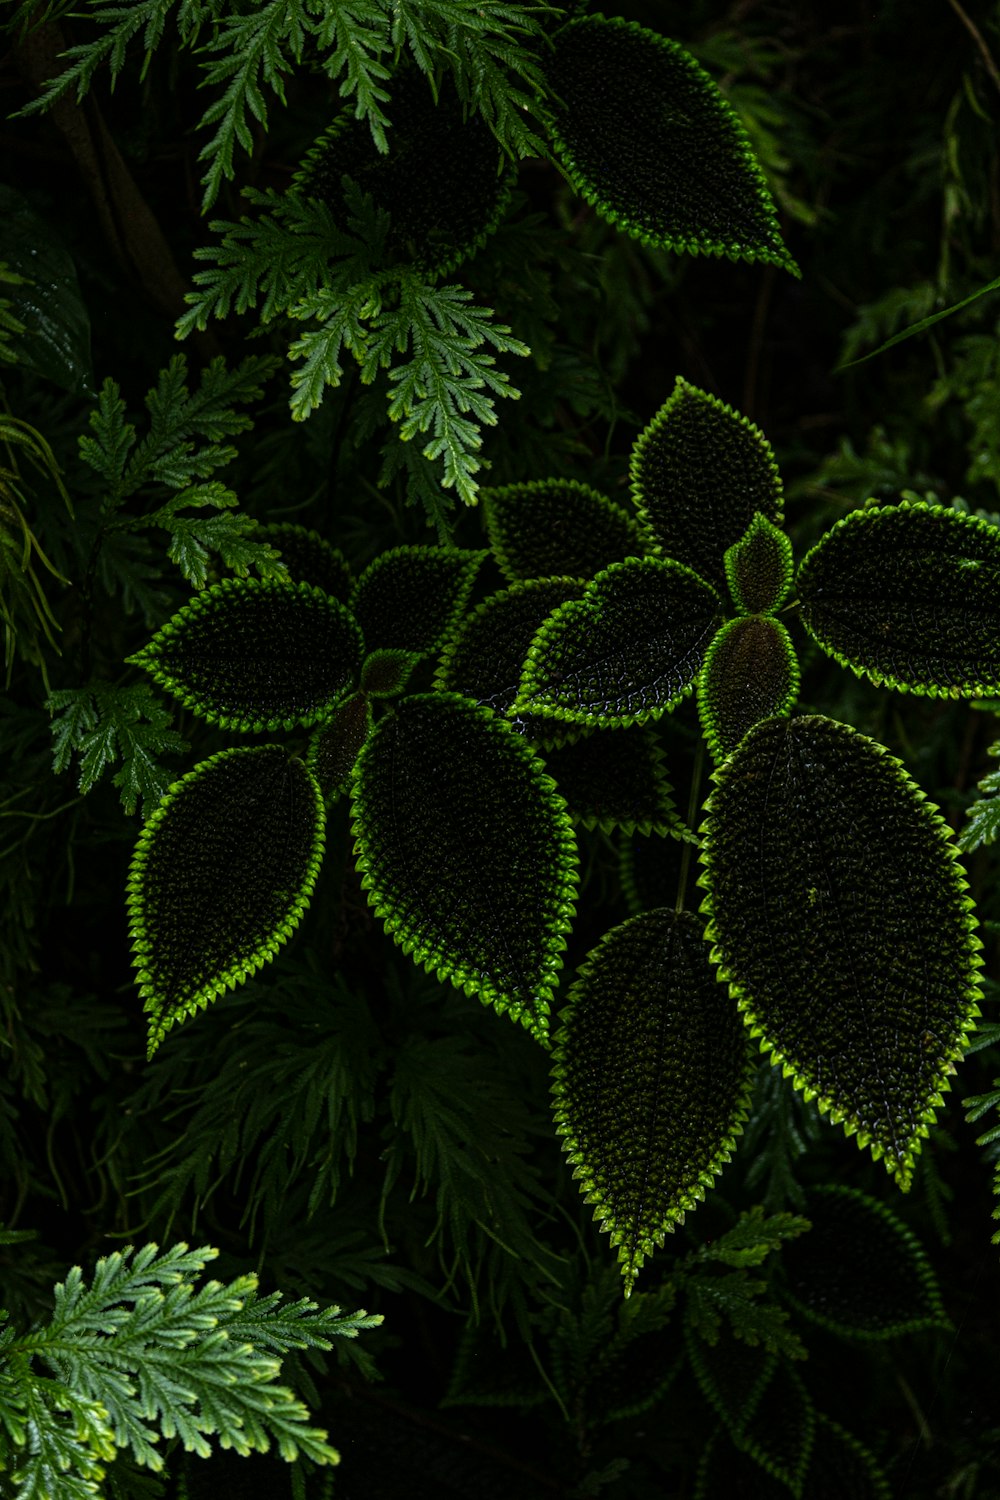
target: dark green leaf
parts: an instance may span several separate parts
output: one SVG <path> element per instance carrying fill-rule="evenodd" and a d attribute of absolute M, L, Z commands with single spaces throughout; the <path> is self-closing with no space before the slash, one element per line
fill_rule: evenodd
<path fill-rule="evenodd" d="M 892 1500 L 889 1484 L 883 1471 L 868 1448 L 821 1412 L 817 1412 L 814 1447 L 803 1489 L 805 1500 Z"/>
<path fill-rule="evenodd" d="M 792 548 L 789 537 L 763 514 L 757 512 L 742 538 L 726 551 L 724 558 L 725 571 L 732 599 L 741 614 L 772 614 L 785 602 L 794 574 Z"/>
<path fill-rule="evenodd" d="M 770 1474 L 787 1486 L 795 1497 L 805 1496 L 803 1487 L 813 1448 L 815 1433 L 815 1412 L 800 1378 L 787 1362 L 782 1359 L 768 1382 L 739 1440 L 739 1444 Z"/>
<path fill-rule="evenodd" d="M 950 1328 L 931 1266 L 916 1237 L 886 1206 L 858 1190 L 839 1185 L 815 1188 L 807 1194 L 807 1210 L 813 1229 L 783 1254 L 788 1293 L 796 1308 L 811 1320 L 844 1335 L 879 1340 L 931 1326 Z"/>
<path fill-rule="evenodd" d="M 817 716 L 768 720 L 751 730 L 735 753 L 717 770 L 702 829 L 705 901 L 716 956 L 752 1031 L 804 1094 L 872 1151 L 904 1188 L 910 1181 L 917 1153 L 977 1014 L 979 943 L 964 880 L 945 822 L 897 761 L 880 745 L 842 724 Z"/>
<path fill-rule="evenodd" d="M 702 726 L 712 758 L 720 763 L 736 749 L 747 732 L 762 719 L 789 714 L 796 702 L 799 685 L 799 668 L 791 639 L 782 622 L 760 615 L 745 615 L 728 622 L 717 632 L 708 649 L 698 680 L 698 706 Z"/>
<path fill-rule="evenodd" d="M 632 492 L 641 520 L 664 556 L 688 565 L 720 590 L 727 588 L 725 554 L 742 539 L 757 512 L 776 525 L 781 525 L 783 509 L 782 485 L 771 446 L 757 427 L 724 403 L 678 377 L 673 393 L 634 443 L 630 466 Z"/>
<path fill-rule="evenodd" d="M 467 1325 L 460 1339 L 446 1395 L 441 1406 L 466 1406 L 526 1408 L 537 1406 L 552 1399 L 524 1342 L 519 1338 L 501 1341 L 492 1323 L 473 1319 Z"/>
<path fill-rule="evenodd" d="M 159 630 L 150 643 L 127 660 L 146 669 L 154 680 L 198 715 L 222 727 L 246 733 L 307 726 L 328 715 L 359 678 L 364 645 L 357 622 L 345 606 L 311 585 L 225 580 L 195 597 Z"/>
<path fill-rule="evenodd" d="M 684 1282 L 690 1326 L 707 1342 L 713 1345 L 721 1337 L 725 1319 L 734 1336 L 752 1347 L 760 1346 L 772 1353 L 796 1360 L 805 1359 L 806 1351 L 799 1336 L 789 1324 L 789 1313 L 772 1300 L 768 1282 L 740 1268 L 723 1275 L 707 1272 L 686 1275 Z"/>
<path fill-rule="evenodd" d="M 554 1054 L 553 1087 L 555 1124 L 588 1201 L 617 1248 L 627 1296 L 644 1261 L 699 1201 L 729 1158 L 747 1112 L 751 1070 L 744 1028 L 711 966 L 698 918 L 662 909 L 631 918 L 607 933 L 581 966 L 563 1011 Z"/>
<path fill-rule="evenodd" d="M 270 961 L 296 928 L 314 888 L 324 844 L 325 815 L 321 790 L 312 772 L 277 745 L 226 750 L 208 758 L 174 785 L 141 832 L 128 879 L 130 930 L 140 991 L 148 1015 L 150 1055 L 173 1024 L 246 979 Z"/>
<path fill-rule="evenodd" d="M 11 340 L 11 348 L 18 362 L 73 394 L 95 395 L 91 358 L 89 317 L 79 286 L 73 260 L 52 229 L 35 213 L 23 195 L 8 186 L 0 186 L 0 258 L 21 281 L 10 284 L 5 296 L 22 330 Z"/>
<path fill-rule="evenodd" d="M 628 832 L 672 834 L 683 839 L 691 837 L 674 804 L 672 789 L 666 775 L 664 754 L 653 731 L 647 726 L 636 725 L 624 730 L 597 730 L 544 752 L 543 758 L 571 812 L 585 826 L 610 832 L 616 827 Z"/>
<path fill-rule="evenodd" d="M 389 647 L 428 655 L 439 650 L 464 611 L 480 566 L 488 554 L 451 547 L 401 546 L 381 554 L 367 567 L 355 585 L 350 598 L 350 608 L 361 626 L 367 651 Z"/>
<path fill-rule="evenodd" d="M 556 478 L 479 491 L 490 544 L 501 571 L 512 582 L 561 576 L 586 579 L 616 561 L 645 554 L 648 548 L 633 516 L 599 492 L 577 481 Z"/>
<path fill-rule="evenodd" d="M 798 571 L 798 591 L 803 624 L 822 649 L 843 665 L 878 684 L 937 697 L 988 695 L 1000 691 L 1000 530 L 977 518 L 940 506 L 904 501 L 900 505 L 854 511 L 835 525 L 806 556 Z"/>
<path fill-rule="evenodd" d="M 691 692 L 709 643 L 721 618 L 721 602 L 716 592 L 690 569 L 674 562 L 649 558 L 613 564 L 589 582 L 581 599 L 564 604 L 541 626 L 529 650 L 517 700 L 510 714 L 528 712 L 586 726 L 617 728 L 658 718 Z"/>
<path fill-rule="evenodd" d="M 416 666 L 422 658 L 422 653 L 391 648 L 379 648 L 367 655 L 362 667 L 361 678 L 361 690 L 375 698 L 395 696 L 402 691 Z"/>
<path fill-rule="evenodd" d="M 546 1039 L 548 1011 L 572 918 L 577 882 L 577 855 L 568 813 L 542 763 L 526 744 L 490 711 L 450 692 L 405 697 L 376 727 L 358 760 L 353 783 L 353 825 L 359 867 L 372 904 L 397 942 L 430 972 L 520 1020 L 540 1041 Z"/>
<path fill-rule="evenodd" d="M 752 1346 L 727 1331 L 711 1343 L 702 1337 L 689 1319 L 685 1322 L 685 1338 L 691 1365 L 703 1394 L 721 1418 L 735 1440 L 743 1433 L 777 1367 L 777 1357 L 759 1344 Z"/>
<path fill-rule="evenodd" d="M 312 736 L 306 759 L 306 763 L 316 776 L 326 800 L 335 800 L 347 790 L 357 757 L 373 729 L 373 717 L 371 701 L 366 693 L 358 692 L 351 695 Z"/>
<path fill-rule="evenodd" d="M 311 584 L 347 605 L 353 583 L 350 567 L 342 552 L 334 547 L 315 531 L 292 523 L 270 523 L 258 527 L 254 536 L 259 540 L 268 542 L 278 550 L 293 582 Z"/>
<path fill-rule="evenodd" d="M 781 240 L 775 207 L 745 131 L 713 80 L 681 46 L 633 22 L 589 15 L 558 31 L 546 69 L 546 81 L 559 103 L 551 105 L 550 132 L 556 151 L 576 188 L 604 217 L 644 243 L 682 252 L 773 263 L 800 274 Z"/>
<path fill-rule="evenodd" d="M 766 1471 L 746 1453 L 737 1447 L 721 1423 L 716 1429 L 702 1453 L 693 1500 L 719 1500 L 722 1496 L 729 1500 L 788 1500 L 790 1488 Z"/>

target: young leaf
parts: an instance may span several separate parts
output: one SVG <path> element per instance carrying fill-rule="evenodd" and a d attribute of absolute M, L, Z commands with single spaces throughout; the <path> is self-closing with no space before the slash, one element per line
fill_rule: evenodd
<path fill-rule="evenodd" d="M 795 1307 L 807 1318 L 842 1335 L 866 1339 L 883 1339 L 929 1327 L 950 1328 L 931 1266 L 915 1235 L 883 1204 L 856 1189 L 840 1185 L 812 1188 L 807 1197 L 807 1210 L 813 1228 L 783 1255 L 788 1294 Z"/>
<path fill-rule="evenodd" d="M 313 773 L 278 745 L 224 750 L 198 765 L 175 785 L 143 829 L 134 853 L 128 883 L 130 930 L 140 992 L 148 1015 L 150 1055 L 172 1025 L 259 970 L 291 936 L 308 904 L 317 877 L 324 844 L 325 817 L 322 792 Z"/>
<path fill-rule="evenodd" d="M 528 652 L 518 697 L 509 714 L 534 713 L 580 725 L 616 728 L 657 719 L 691 692 L 709 644 L 721 619 L 721 601 L 715 590 L 689 568 L 671 561 L 650 558 L 627 560 L 604 569 L 587 586 L 581 598 L 557 609 L 540 628 Z"/>
<path fill-rule="evenodd" d="M 404 689 L 413 671 L 425 653 L 384 647 L 371 652 L 366 656 L 361 673 L 361 691 L 375 698 L 396 696 Z"/>
<path fill-rule="evenodd" d="M 725 554 L 743 539 L 757 512 L 776 525 L 782 524 L 783 489 L 771 446 L 758 428 L 727 405 L 678 377 L 673 393 L 635 441 L 630 462 L 632 492 L 641 522 L 664 555 L 687 565 L 720 590 L 726 589 Z"/>
<path fill-rule="evenodd" d="M 197 595 L 160 629 L 147 646 L 126 660 L 148 671 L 154 680 L 198 715 L 221 727 L 245 733 L 314 724 L 329 713 L 359 679 L 363 653 L 362 632 L 346 606 L 310 585 L 226 580 Z"/>
<path fill-rule="evenodd" d="M 587 579 L 614 562 L 645 555 L 647 547 L 636 521 L 627 511 L 589 486 L 573 480 L 551 479 L 480 490 L 480 498 L 491 549 L 504 576 L 511 582 L 559 576 Z"/>
<path fill-rule="evenodd" d="M 577 877 L 576 848 L 566 807 L 536 756 L 519 737 L 487 710 L 453 693 L 432 693 L 405 698 L 377 726 L 357 761 L 352 790 L 352 814 L 358 864 L 370 901 L 395 940 L 430 972 L 518 1019 L 541 1041 L 546 1039 L 548 1010 L 573 914 Z"/>
<path fill-rule="evenodd" d="M 804 558 L 797 577 L 802 623 L 819 646 L 841 664 L 877 684 L 936 697 L 988 695 L 1000 692 L 1000 530 L 979 519 L 941 506 L 903 501 L 900 505 L 854 511 L 837 523 Z"/>
<path fill-rule="evenodd" d="M 399 546 L 379 555 L 364 571 L 353 588 L 349 606 L 361 629 L 368 652 L 387 647 L 425 655 L 438 651 L 464 611 L 477 574 L 488 553 L 451 547 Z"/>
<path fill-rule="evenodd" d="M 553 1064 L 554 1118 L 566 1152 L 595 1215 L 617 1249 L 627 1297 L 645 1260 L 699 1201 L 729 1158 L 747 1112 L 752 1067 L 740 1018 L 714 975 L 698 918 L 662 909 L 632 917 L 607 933 L 580 968 L 560 1017 Z"/>
<path fill-rule="evenodd" d="M 973 803 L 967 810 L 965 824 L 960 831 L 956 840 L 957 848 L 965 854 L 985 844 L 992 844 L 1000 835 L 1000 798 L 996 795 L 1000 790 L 1000 770 L 990 772 L 978 782 L 978 791 L 988 794 L 984 798 Z M 990 746 L 987 753 L 992 756 L 1000 756 L 1000 741 Z"/>
<path fill-rule="evenodd" d="M 792 583 L 794 572 L 791 542 L 783 530 L 758 511 L 742 538 L 725 552 L 724 564 L 731 597 L 740 614 L 772 614 L 783 604 Z"/>
<path fill-rule="evenodd" d="M 574 186 L 605 218 L 644 243 L 680 252 L 768 262 L 800 274 L 781 239 L 776 210 L 743 126 L 711 78 L 681 46 L 635 23 L 596 15 L 576 19 L 556 33 L 545 79 L 554 96 L 548 120 L 552 143 Z"/>
<path fill-rule="evenodd" d="M 768 720 L 754 728 L 717 772 L 702 828 L 705 900 L 716 957 L 753 1034 L 800 1089 L 885 1164 L 903 1189 L 909 1185 L 916 1157 L 978 1012 L 980 949 L 967 888 L 944 820 L 894 757 L 873 741 L 823 716 Z"/>
<path fill-rule="evenodd" d="M 305 763 L 315 775 L 327 801 L 336 800 L 347 790 L 355 763 L 373 728 L 373 716 L 370 696 L 360 691 L 351 695 L 312 736 Z"/>
<path fill-rule="evenodd" d="M 709 646 L 698 679 L 698 704 L 701 723 L 712 758 L 719 763 L 735 750 L 747 732 L 762 719 L 789 714 L 796 701 L 799 687 L 799 667 L 791 639 L 783 623 L 763 615 L 744 615 L 728 622 L 718 631 Z"/>
<path fill-rule="evenodd" d="M 571 814 L 587 828 L 600 828 L 609 833 L 617 827 L 626 832 L 658 833 L 688 839 L 692 836 L 678 813 L 666 773 L 664 754 L 653 731 L 647 726 L 636 725 L 626 730 L 596 730 L 560 746 L 544 750 L 543 759 L 567 803 Z"/>

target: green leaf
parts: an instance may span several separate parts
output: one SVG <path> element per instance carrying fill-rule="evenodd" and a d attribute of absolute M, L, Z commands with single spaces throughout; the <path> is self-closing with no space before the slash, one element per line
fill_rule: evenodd
<path fill-rule="evenodd" d="M 359 679 L 363 654 L 362 634 L 355 619 L 343 604 L 307 584 L 224 580 L 196 596 L 159 630 L 147 646 L 127 659 L 150 673 L 154 680 L 200 717 L 221 727 L 244 733 L 312 725 L 329 714 Z"/>
<path fill-rule="evenodd" d="M 722 606 L 718 594 L 691 569 L 671 561 L 649 558 L 628 560 L 607 567 L 588 584 L 581 598 L 559 607 L 540 628 L 528 652 L 517 701 L 508 712 L 512 715 L 528 712 L 586 726 L 618 728 L 659 718 L 691 692 L 720 619 Z"/>
<path fill-rule="evenodd" d="M 783 489 L 771 446 L 757 427 L 727 405 L 678 377 L 673 393 L 635 441 L 630 462 L 632 493 L 641 521 L 663 555 L 688 565 L 721 591 L 727 586 L 725 554 L 744 538 L 757 512 L 778 527 L 782 522 Z"/>
<path fill-rule="evenodd" d="M 896 759 L 874 741 L 823 716 L 768 720 L 752 729 L 732 756 L 713 774 L 717 784 L 706 805 L 702 835 L 703 883 L 715 955 L 753 1034 L 803 1093 L 871 1150 L 903 1188 L 909 1185 L 916 1157 L 978 1012 L 980 948 L 967 889 L 946 824 Z"/>
<path fill-rule="evenodd" d="M 775 207 L 745 130 L 709 75 L 681 46 L 633 22 L 596 15 L 574 20 L 555 35 L 545 79 L 557 102 L 548 107 L 551 142 L 576 189 L 603 217 L 643 243 L 680 252 L 768 262 L 800 274 L 781 239 Z"/>
<path fill-rule="evenodd" d="M 170 533 L 169 559 L 178 564 L 185 579 L 197 589 L 205 588 L 212 563 L 211 553 L 216 552 L 223 564 L 242 578 L 254 567 L 262 578 L 286 581 L 288 574 L 273 546 L 261 536 L 258 523 L 248 515 L 232 514 L 238 502 L 235 494 L 217 480 L 186 487 L 157 510 L 126 524 L 137 530 L 156 524 Z M 223 513 L 206 516 L 178 514 L 184 508 L 199 510 L 207 508 Z"/>
<path fill-rule="evenodd" d="M 53 768 L 58 773 L 66 769 L 74 751 L 81 756 L 79 788 L 85 796 L 109 768 L 121 759 L 122 765 L 112 780 L 121 791 L 122 807 L 130 817 L 139 805 L 144 819 L 163 796 L 177 773 L 159 764 L 161 755 L 183 754 L 190 746 L 171 726 L 172 717 L 145 684 L 128 685 L 92 684 L 89 688 L 57 690 L 50 695 L 46 705 L 53 716 L 51 729 L 54 741 Z"/>
<path fill-rule="evenodd" d="M 985 798 L 975 802 L 966 810 L 966 820 L 957 837 L 956 844 L 961 852 L 968 853 L 985 844 L 992 844 L 1000 835 L 1000 798 L 996 794 L 1000 789 L 1000 770 L 989 773 L 978 782 L 978 790 L 987 794 Z M 987 754 L 1000 757 L 1000 741 L 989 747 Z"/>
<path fill-rule="evenodd" d="M 742 538 L 725 552 L 724 564 L 731 597 L 740 614 L 773 614 L 784 602 L 792 583 L 794 572 L 791 542 L 785 533 L 762 513 L 757 512 Z"/>
<path fill-rule="evenodd" d="M 424 968 L 521 1022 L 542 1042 L 546 1039 L 548 1011 L 572 918 L 577 881 L 576 848 L 566 807 L 536 756 L 519 737 L 487 710 L 455 694 L 435 693 L 406 697 L 380 722 L 358 758 L 352 789 L 355 847 L 369 900 L 395 940 Z"/>
<path fill-rule="evenodd" d="M 311 737 L 306 763 L 317 779 L 327 801 L 336 800 L 348 789 L 353 769 L 362 748 L 371 734 L 374 722 L 370 696 L 360 691 L 351 695 Z"/>
<path fill-rule="evenodd" d="M 401 546 L 380 554 L 363 572 L 350 595 L 350 609 L 359 623 L 368 652 L 386 648 L 427 655 L 439 650 L 463 613 L 478 572 L 488 553 L 451 547 Z"/>
<path fill-rule="evenodd" d="M 16 279 L 4 278 L 13 288 L 7 300 L 19 327 L 11 345 L 17 362 L 73 394 L 94 395 L 90 342 L 90 324 L 72 258 L 48 224 L 35 213 L 26 199 L 12 187 L 0 184 L 0 261 L 5 262 Z"/>
<path fill-rule="evenodd" d="M 632 832 L 669 834 L 687 840 L 693 837 L 677 811 L 665 767 L 665 756 L 653 731 L 647 726 L 636 725 L 624 730 L 596 730 L 565 744 L 544 750 L 543 758 L 573 816 L 588 828 L 599 828 L 609 833 L 616 828 Z"/>
<path fill-rule="evenodd" d="M 945 507 L 905 501 L 898 505 L 854 511 L 837 523 L 804 558 L 797 577 L 802 623 L 819 646 L 838 662 L 877 684 L 936 697 L 988 695 L 1000 692 L 1000 531 L 982 520 Z"/>
<path fill-rule="evenodd" d="M 800 1216 L 785 1212 L 766 1214 L 761 1204 L 743 1212 L 733 1227 L 701 1248 L 699 1259 L 716 1261 L 734 1268 L 760 1265 L 788 1240 L 797 1238 L 810 1229 L 810 1221 Z"/>
<path fill-rule="evenodd" d="M 379 648 L 367 655 L 362 667 L 361 678 L 361 691 L 375 698 L 395 696 L 402 692 L 418 663 L 422 660 L 424 653 L 393 648 Z"/>
<path fill-rule="evenodd" d="M 345 223 L 349 210 L 342 183 L 348 177 L 388 215 L 391 223 L 382 252 L 387 264 L 404 260 L 431 277 L 447 275 L 483 245 L 503 217 L 511 196 L 512 183 L 495 138 L 479 113 L 466 114 L 450 79 L 438 88 L 415 67 L 397 69 L 392 79 L 392 113 L 397 120 L 405 122 L 405 131 L 391 133 L 387 148 L 376 146 L 367 124 L 348 107 L 340 113 L 307 154 L 292 182 L 292 190 L 325 202 L 336 222 Z"/>
<path fill-rule="evenodd" d="M 350 566 L 344 554 L 315 531 L 292 523 L 269 523 L 258 526 L 255 535 L 257 540 L 267 542 L 278 551 L 292 581 L 296 583 L 309 583 L 347 605 L 353 583 Z"/>
<path fill-rule="evenodd" d="M 741 1437 L 777 1367 L 777 1357 L 759 1344 L 751 1345 L 727 1332 L 711 1341 L 702 1337 L 690 1317 L 685 1319 L 685 1339 L 690 1363 L 702 1393 L 721 1418 L 735 1442 Z"/>
<path fill-rule="evenodd" d="M 871 1451 L 848 1432 L 821 1412 L 817 1412 L 814 1446 L 802 1493 L 810 1500 L 892 1500 L 889 1482 Z"/>
<path fill-rule="evenodd" d="M 646 1258 L 698 1203 L 730 1157 L 747 1112 L 752 1067 L 740 1018 L 715 977 L 697 917 L 664 909 L 628 919 L 605 935 L 581 966 L 560 1017 L 553 1064 L 554 1118 L 565 1150 L 595 1215 L 616 1245 L 627 1297 Z"/>
<path fill-rule="evenodd" d="M 943 319 L 950 316 L 983 296 L 1000 288 L 1000 276 L 985 284 L 966 297 L 946 308 L 938 310 L 920 319 L 908 327 L 895 333 L 875 349 L 858 358 L 847 361 L 836 367 L 836 373 L 852 368 L 878 356 L 899 343 L 921 333 Z"/>
<path fill-rule="evenodd" d="M 789 1313 L 772 1300 L 768 1282 L 738 1268 L 723 1275 L 702 1273 L 686 1276 L 684 1282 L 687 1305 L 686 1311 L 692 1329 L 709 1344 L 717 1343 L 725 1318 L 734 1336 L 752 1347 L 762 1346 L 767 1351 L 794 1360 L 805 1359 L 806 1351 L 799 1336 L 789 1325 Z"/>
<path fill-rule="evenodd" d="M 721 762 L 736 749 L 748 731 L 762 719 L 789 714 L 797 699 L 800 679 L 798 664 L 791 638 L 781 622 L 762 615 L 745 615 L 726 623 L 717 633 L 709 645 L 698 679 L 699 715 L 711 755 L 716 762 Z"/>
<path fill-rule="evenodd" d="M 143 829 L 133 856 L 128 882 L 130 930 L 137 980 L 149 1019 L 149 1046 L 151 1055 L 172 1025 L 237 985 L 270 961 L 297 927 L 315 885 L 324 844 L 325 815 L 321 790 L 312 772 L 276 745 L 224 750 L 199 764 L 177 783 Z"/>
<path fill-rule="evenodd" d="M 591 487 L 576 481 L 556 478 L 480 490 L 480 498 L 491 549 L 504 576 L 511 582 L 560 576 L 587 579 L 614 562 L 644 555 L 648 549 L 636 521 L 627 511 Z"/>
<path fill-rule="evenodd" d="M 888 1207 L 856 1189 L 838 1185 L 810 1189 L 806 1202 L 812 1230 L 783 1254 L 787 1293 L 794 1306 L 807 1318 L 842 1335 L 864 1339 L 884 1339 L 929 1327 L 951 1328 L 928 1257 L 913 1234 Z"/>
<path fill-rule="evenodd" d="M 796 1498 L 805 1496 L 804 1484 L 810 1461 L 815 1437 L 815 1412 L 801 1379 L 785 1360 L 781 1360 L 768 1382 L 739 1439 L 739 1445 L 769 1473 L 788 1487 Z"/>

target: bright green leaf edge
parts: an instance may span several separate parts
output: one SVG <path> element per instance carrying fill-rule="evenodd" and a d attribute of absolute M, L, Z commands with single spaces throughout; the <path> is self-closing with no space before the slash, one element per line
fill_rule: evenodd
<path fill-rule="evenodd" d="M 758 620 L 767 624 L 773 632 L 776 644 L 783 652 L 788 671 L 788 685 L 781 699 L 761 715 L 761 719 L 773 717 L 783 717 L 791 713 L 797 701 L 800 684 L 800 670 L 798 660 L 790 634 L 782 623 L 765 615 L 744 614 L 727 622 L 717 632 L 707 650 L 697 681 L 699 717 L 711 757 L 718 765 L 737 749 L 739 744 L 726 747 L 720 717 L 709 700 L 708 684 L 716 658 L 730 638 L 744 629 L 750 621 Z M 750 724 L 745 733 L 755 726 Z"/>
<path fill-rule="evenodd" d="M 757 512 L 743 537 L 725 552 L 723 561 L 731 597 L 736 608 L 741 615 L 755 614 L 770 615 L 780 608 L 786 599 L 794 578 L 794 565 L 792 543 L 786 532 L 761 512 Z M 770 604 L 748 605 L 744 600 L 738 576 L 738 565 L 741 554 L 746 550 L 753 547 L 758 538 L 766 538 L 774 543 L 778 553 L 778 564 L 781 571 L 780 580 L 774 590 Z"/>
<path fill-rule="evenodd" d="M 626 530 L 634 539 L 636 556 L 645 555 L 646 543 L 635 517 L 603 493 L 580 481 L 555 477 L 545 480 L 537 480 L 496 487 L 482 487 L 479 496 L 491 552 L 501 572 L 511 585 L 556 576 L 577 579 L 580 575 L 569 575 L 560 571 L 553 576 L 549 569 L 522 571 L 511 556 L 509 547 L 516 542 L 515 529 L 504 517 L 504 507 L 516 499 L 541 496 L 556 486 L 567 490 L 586 504 L 592 505 L 596 516 L 609 518 Z"/>
<path fill-rule="evenodd" d="M 444 561 L 454 564 L 454 594 L 435 636 L 418 647 L 403 648 L 394 643 L 387 643 L 377 649 L 407 649 L 425 657 L 440 651 L 458 625 L 465 611 L 480 568 L 489 555 L 487 549 L 468 549 L 451 545 L 435 546 L 403 544 L 381 553 L 368 565 L 354 583 L 348 603 L 349 611 L 364 610 L 364 589 L 378 580 L 380 574 L 401 560 L 416 565 L 425 560 L 437 565 Z"/>

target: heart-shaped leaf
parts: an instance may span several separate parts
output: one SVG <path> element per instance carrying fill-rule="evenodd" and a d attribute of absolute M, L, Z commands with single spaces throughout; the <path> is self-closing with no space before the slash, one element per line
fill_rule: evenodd
<path fill-rule="evenodd" d="M 752 1067 L 740 1018 L 713 972 L 699 922 L 693 915 L 662 909 L 628 919 L 605 935 L 580 968 L 563 1011 L 554 1054 L 553 1087 L 555 1125 L 588 1201 L 617 1248 L 627 1296 L 644 1261 L 697 1203 L 727 1160 L 746 1117 Z"/>
<path fill-rule="evenodd" d="M 326 800 L 334 801 L 348 789 L 352 771 L 362 748 L 374 728 L 371 701 L 367 694 L 359 691 L 351 695 L 312 736 L 306 762 L 316 777 Z"/>
<path fill-rule="evenodd" d="M 329 714 L 359 678 L 364 645 L 357 622 L 343 604 L 308 584 L 226 579 L 198 594 L 159 630 L 147 646 L 126 660 L 144 668 L 158 684 L 198 715 L 221 728 L 255 733 L 310 725 Z"/>
<path fill-rule="evenodd" d="M 512 582 L 561 576 L 588 579 L 613 562 L 644 554 L 648 549 L 634 516 L 599 492 L 577 481 L 556 478 L 479 491 L 491 548 L 502 573 Z"/>
<path fill-rule="evenodd" d="M 616 827 L 628 832 L 671 834 L 684 839 L 692 836 L 677 812 L 665 767 L 665 756 L 652 729 L 637 725 L 625 730 L 596 730 L 567 743 L 544 751 L 543 758 L 572 814 L 587 828 L 598 828 L 610 833 Z"/>
<path fill-rule="evenodd" d="M 401 546 L 380 554 L 360 576 L 351 595 L 350 607 L 363 632 L 367 651 L 389 648 L 428 654 L 439 651 L 464 611 L 478 571 L 488 553 L 451 547 Z"/>
<path fill-rule="evenodd" d="M 595 15 L 573 21 L 555 35 L 545 77 L 556 102 L 550 106 L 549 130 L 555 150 L 578 192 L 605 218 L 644 243 L 691 254 L 725 255 L 733 259 L 770 262 L 800 274 L 782 241 L 773 202 L 744 128 L 712 79 L 680 45 L 632 22 Z"/>
<path fill-rule="evenodd" d="M 725 557 L 728 550 L 743 539 L 756 513 L 780 526 L 783 510 L 782 484 L 771 446 L 758 428 L 726 404 L 678 378 L 673 393 L 634 443 L 630 464 L 632 491 L 640 519 L 664 555 L 687 565 L 720 590 L 727 588 Z"/>
<path fill-rule="evenodd" d="M 807 1196 L 807 1211 L 813 1230 L 787 1249 L 784 1256 L 788 1295 L 800 1312 L 811 1320 L 844 1335 L 868 1339 L 882 1339 L 928 1327 L 950 1327 L 929 1260 L 913 1233 L 886 1206 L 858 1190 L 840 1185 L 813 1188 Z"/>
<path fill-rule="evenodd" d="M 717 772 L 702 830 L 704 904 L 718 960 L 752 1032 L 799 1089 L 880 1159 L 903 1188 L 909 1185 L 915 1157 L 978 1012 L 979 943 L 965 881 L 945 822 L 895 758 L 876 742 L 823 716 L 768 720 L 754 728 Z"/>
<path fill-rule="evenodd" d="M 541 1041 L 546 1041 L 548 1012 L 572 919 L 578 878 L 575 842 L 566 806 L 537 756 L 501 719 L 455 693 L 434 693 L 406 697 L 377 726 L 358 759 L 352 788 L 354 845 L 369 900 L 395 940 L 430 972 L 518 1019 Z"/>
<path fill-rule="evenodd" d="M 721 620 L 721 599 L 694 571 L 671 561 L 649 558 L 628 560 L 608 567 L 588 584 L 581 598 L 561 606 L 540 628 L 528 652 L 518 698 L 509 714 L 534 713 L 585 726 L 617 728 L 658 718 L 691 692 L 708 646 Z"/>
<path fill-rule="evenodd" d="M 143 828 L 133 856 L 128 883 L 130 930 L 139 987 L 149 1016 L 149 1049 L 151 1055 L 172 1025 L 247 978 L 272 959 L 298 925 L 316 881 L 324 845 L 325 816 L 320 788 L 313 774 L 278 745 L 223 750 L 198 765 L 171 788 Z"/>
<path fill-rule="evenodd" d="M 293 523 L 269 523 L 258 526 L 254 533 L 254 540 L 268 542 L 278 550 L 293 582 L 310 584 L 320 588 L 326 593 L 347 604 L 353 583 L 350 567 L 342 552 L 334 547 L 315 531 Z"/>
<path fill-rule="evenodd" d="M 761 513 L 757 512 L 743 537 L 726 551 L 724 558 L 725 571 L 732 599 L 741 614 L 771 614 L 784 603 L 794 576 L 792 545 L 786 533 Z"/>
<path fill-rule="evenodd" d="M 804 558 L 797 577 L 802 623 L 821 648 L 843 665 L 878 684 L 938 697 L 1000 694 L 1000 530 L 975 517 L 934 505 L 904 502 L 897 506 L 857 510 L 838 522 Z"/>
<path fill-rule="evenodd" d="M 750 728 L 765 718 L 788 714 L 795 704 L 799 686 L 798 663 L 789 633 L 779 621 L 763 615 L 746 615 L 730 621 L 720 629 L 709 646 L 698 680 L 699 716 L 713 760 L 720 762 L 734 751 Z"/>

